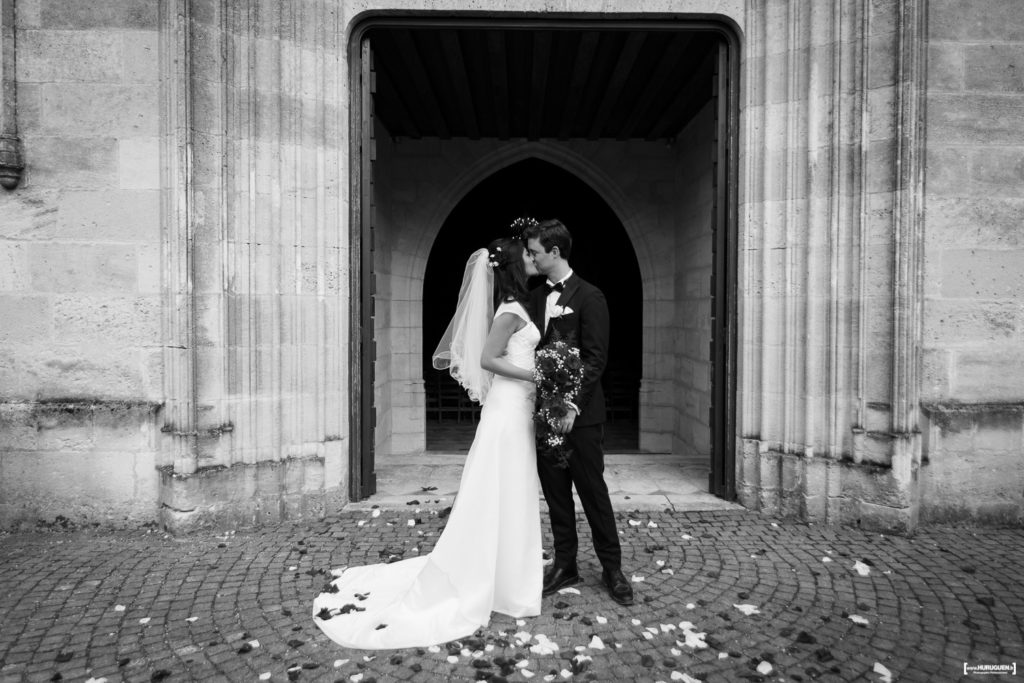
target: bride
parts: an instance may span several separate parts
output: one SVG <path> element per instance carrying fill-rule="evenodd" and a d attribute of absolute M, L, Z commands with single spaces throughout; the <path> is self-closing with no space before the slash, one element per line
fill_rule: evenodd
<path fill-rule="evenodd" d="M 393 563 L 348 568 L 313 602 L 314 621 L 328 636 L 343 646 L 361 649 L 387 649 L 432 645 L 466 637 L 488 623 L 492 610 L 515 617 L 536 616 L 541 610 L 542 558 L 537 468 L 532 416 L 534 405 L 534 351 L 542 336 L 523 305 L 527 295 L 527 277 L 538 273 L 520 239 L 502 238 L 473 253 L 468 260 L 455 314 L 434 356 L 434 368 L 449 368 L 453 377 L 483 406 L 476 434 L 465 463 L 459 489 L 445 529 L 430 554 Z"/>

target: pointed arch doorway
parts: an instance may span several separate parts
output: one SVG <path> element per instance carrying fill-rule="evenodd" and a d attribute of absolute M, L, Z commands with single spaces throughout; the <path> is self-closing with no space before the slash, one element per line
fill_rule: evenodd
<path fill-rule="evenodd" d="M 601 195 L 575 175 L 545 160 L 530 158 L 512 164 L 484 179 L 461 199 L 444 222 L 431 249 L 425 272 L 422 304 L 426 450 L 440 452 L 462 452 L 469 449 L 480 408 L 469 400 L 447 372 L 432 369 L 431 356 L 453 313 L 466 259 L 472 251 L 507 233 L 509 224 L 518 216 L 530 216 L 541 219 L 555 217 L 567 224 L 574 238 L 571 262 L 574 271 L 604 291 L 612 320 L 609 360 L 604 379 L 609 418 L 606 427 L 606 449 L 610 452 L 635 452 L 639 445 L 639 392 L 642 367 L 642 280 L 635 252 L 621 221 Z"/>
<path fill-rule="evenodd" d="M 435 238 L 461 198 L 496 170 L 534 156 L 551 161 L 601 191 L 628 234 L 642 274 L 642 360 L 639 449 L 702 460 L 712 466 L 706 491 L 728 500 L 735 499 L 735 468 L 737 144 L 739 42 L 728 25 L 710 20 L 562 20 L 532 15 L 516 18 L 369 17 L 352 35 L 350 46 L 351 107 L 352 155 L 350 268 L 352 345 L 348 351 L 353 373 L 350 419 L 350 498 L 359 501 L 374 493 L 377 463 L 409 463 L 426 449 L 424 356 L 437 340 L 423 340 L 423 283 Z M 513 207 L 506 219 L 529 208 Z"/>

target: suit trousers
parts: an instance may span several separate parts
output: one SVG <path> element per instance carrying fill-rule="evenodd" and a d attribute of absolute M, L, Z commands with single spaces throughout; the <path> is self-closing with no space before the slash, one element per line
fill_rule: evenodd
<path fill-rule="evenodd" d="M 559 468 L 543 457 L 538 457 L 538 471 L 543 492 L 548 505 L 554 541 L 555 566 L 565 567 L 575 565 L 578 546 L 575 510 L 572 489 L 574 483 L 591 530 L 594 547 L 599 560 L 605 569 L 616 570 L 621 568 L 621 550 L 613 510 L 604 476 L 603 424 L 575 427 L 566 439 L 573 449 L 568 468 Z"/>

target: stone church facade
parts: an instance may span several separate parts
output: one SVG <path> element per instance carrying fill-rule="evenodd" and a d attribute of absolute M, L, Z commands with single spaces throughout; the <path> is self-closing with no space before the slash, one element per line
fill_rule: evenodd
<path fill-rule="evenodd" d="M 632 245 L 640 272 L 642 359 L 638 393 L 640 451 L 711 457 L 715 492 L 757 511 L 805 520 L 906 532 L 929 522 L 1021 523 L 1024 513 L 1024 16 L 1013 0 L 648 0 L 627 10 L 600 0 L 427 1 L 276 0 L 1 0 L 3 107 L 0 125 L 0 524 L 57 517 L 115 524 L 157 521 L 174 530 L 321 516 L 372 490 L 373 468 L 425 450 L 424 281 L 432 249 L 455 206 L 485 178 L 526 160 L 540 160 L 583 181 L 607 202 Z M 587 79 L 618 32 L 693 46 L 709 35 L 706 73 L 714 87 L 671 136 L 629 136 L 629 117 L 615 133 L 572 134 L 580 106 L 560 122 L 567 134 L 490 132 L 483 113 L 474 134 L 438 129 L 400 134 L 386 98 L 424 106 L 436 96 L 385 72 L 388 58 L 436 44 L 424 62 L 405 61 L 419 87 L 431 82 L 430 68 L 452 58 L 452 34 L 485 44 L 501 31 L 549 32 L 556 47 L 534 70 Z M 463 113 L 486 110 L 469 78 L 443 84 Z M 561 45 L 593 50 L 570 69 L 555 60 Z M 490 52 L 514 64 L 513 50 Z M 611 77 L 605 92 L 629 84 Z"/>

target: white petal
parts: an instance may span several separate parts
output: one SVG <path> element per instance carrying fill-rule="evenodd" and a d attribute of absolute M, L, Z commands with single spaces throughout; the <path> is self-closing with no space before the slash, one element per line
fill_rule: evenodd
<path fill-rule="evenodd" d="M 451 655 L 447 657 L 447 661 L 452 664 L 454 664 L 458 663 L 459 659 L 457 656 Z"/>
<path fill-rule="evenodd" d="M 491 644 L 487 644 L 484 648 L 485 652 L 489 652 L 493 651 L 495 645 Z"/>
<path fill-rule="evenodd" d="M 681 538 L 684 540 L 693 540 L 693 537 L 687 534 L 682 534 Z"/>
<path fill-rule="evenodd" d="M 529 660 L 527 659 L 523 659 L 516 663 L 516 668 L 525 669 L 529 664 Z M 533 675 L 532 672 L 531 675 Z"/>
<path fill-rule="evenodd" d="M 516 625 L 519 626 L 524 626 L 526 623 L 526 621 L 522 619 L 517 619 L 516 621 Z"/>
<path fill-rule="evenodd" d="M 254 639 L 254 640 L 249 641 L 249 645 L 254 648 L 259 648 L 260 644 L 258 640 Z"/>
<path fill-rule="evenodd" d="M 653 522 L 654 521 L 649 521 L 647 525 L 650 528 L 656 528 L 658 527 L 657 523 Z"/>
<path fill-rule="evenodd" d="M 560 673 L 563 678 L 568 679 L 572 677 L 573 676 L 572 672 L 566 669 L 562 669 Z"/>
<path fill-rule="evenodd" d="M 718 659 L 727 659 L 730 655 L 726 652 L 719 652 L 718 655 Z"/>
<path fill-rule="evenodd" d="M 407 520 L 407 526 L 412 527 L 413 527 L 417 524 L 416 523 L 414 519 L 411 519 Z"/>
<path fill-rule="evenodd" d="M 645 630 L 642 634 L 645 638 L 645 639 L 650 640 L 654 637 L 650 632 L 646 631 Z"/>
<path fill-rule="evenodd" d="M 360 527 L 366 524 L 366 521 L 364 520 L 360 520 L 357 522 L 357 526 L 361 526 Z"/>
<path fill-rule="evenodd" d="M 602 640 L 596 635 L 594 635 L 588 646 L 591 649 L 605 649 L 605 646 Z"/>
<path fill-rule="evenodd" d="M 440 652 L 440 647 L 436 645 L 432 645 L 427 648 L 429 652 L 434 653 Z"/>
<path fill-rule="evenodd" d="M 359 673 L 350 676 L 348 679 L 354 683 L 357 683 L 363 679 L 363 674 Z"/>
<path fill-rule="evenodd" d="M 694 607 L 696 607 L 695 603 L 687 603 L 686 608 L 691 610 L 696 608 Z"/>
<path fill-rule="evenodd" d="M 832 562 L 832 559 L 828 557 L 823 557 L 822 560 L 823 563 L 828 563 Z"/>
<path fill-rule="evenodd" d="M 659 633 L 659 629 L 656 627 L 646 627 L 646 631 L 650 632 L 652 635 L 656 635 Z"/>
<path fill-rule="evenodd" d="M 665 563 L 663 560 L 658 560 L 657 559 L 656 564 L 658 567 L 663 567 Z"/>
<path fill-rule="evenodd" d="M 268 672 L 262 672 L 259 676 L 259 680 L 263 681 L 270 680 L 272 675 L 271 672 L 267 671 Z"/>
<path fill-rule="evenodd" d="M 371 513 L 371 517 L 375 518 L 379 517 L 381 513 L 381 509 L 374 509 Z"/>
<path fill-rule="evenodd" d="M 288 571 L 296 571 L 298 567 L 296 566 L 289 566 L 288 569 Z"/>
<path fill-rule="evenodd" d="M 145 617 L 139 619 L 139 624 L 146 624 L 150 622 L 151 621 L 151 617 Z"/>
<path fill-rule="evenodd" d="M 606 619 L 608 618 L 598 615 L 596 615 L 596 621 L 600 624 L 606 624 L 608 620 Z"/>
<path fill-rule="evenodd" d="M 190 623 L 192 623 L 198 620 L 198 617 L 194 616 L 188 618 L 186 618 L 186 621 Z"/>
<path fill-rule="evenodd" d="M 524 678 L 529 679 L 536 675 L 535 674 L 535 673 L 524 668 L 519 671 Z"/>
<path fill-rule="evenodd" d="M 631 580 L 632 582 L 637 583 L 645 581 L 645 577 L 637 575 L 632 575 Z"/>
<path fill-rule="evenodd" d="M 755 614 L 760 614 L 759 609 L 755 605 L 749 604 L 734 604 L 734 607 L 741 611 L 743 613 L 748 616 Z"/>
<path fill-rule="evenodd" d="M 677 657 L 681 655 L 682 651 L 677 648 L 671 648 L 670 651 L 672 655 Z"/>
<path fill-rule="evenodd" d="M 676 629 L 676 626 L 673 624 L 661 624 L 660 627 L 662 633 L 666 633 Z"/>
<path fill-rule="evenodd" d="M 558 593 L 561 594 L 569 594 L 582 595 L 578 589 L 571 587 L 567 587 L 559 590 Z"/>
<path fill-rule="evenodd" d="M 892 679 L 892 675 L 890 670 L 879 662 L 875 662 L 873 668 L 874 672 L 880 675 L 880 683 L 891 683 Z"/>
<path fill-rule="evenodd" d="M 869 625 L 869 620 L 862 616 L 856 615 L 850 615 L 849 617 L 852 622 L 862 625 Z"/>
<path fill-rule="evenodd" d="M 632 520 L 632 519 L 628 522 L 630 526 L 638 526 L 642 523 L 638 520 Z"/>
<path fill-rule="evenodd" d="M 666 568 L 661 570 L 661 573 L 670 575 L 674 575 L 674 570 L 671 568 Z"/>
<path fill-rule="evenodd" d="M 115 605 L 114 610 L 120 612 L 122 612 L 126 610 L 126 606 L 118 604 L 119 605 Z"/>
<path fill-rule="evenodd" d="M 767 675 L 771 673 L 773 669 L 772 664 L 766 661 L 761 661 L 755 670 L 762 675 Z"/>
<path fill-rule="evenodd" d="M 854 569 L 862 576 L 868 576 L 871 572 L 870 567 L 866 564 L 858 560 L 853 565 Z"/>
<path fill-rule="evenodd" d="M 632 625 L 637 626 L 641 625 L 642 622 L 639 620 L 635 618 L 634 617 L 631 621 Z"/>
<path fill-rule="evenodd" d="M 345 665 L 346 664 L 351 660 L 347 659 L 336 659 L 333 664 L 334 668 L 340 668 L 340 667 Z"/>

